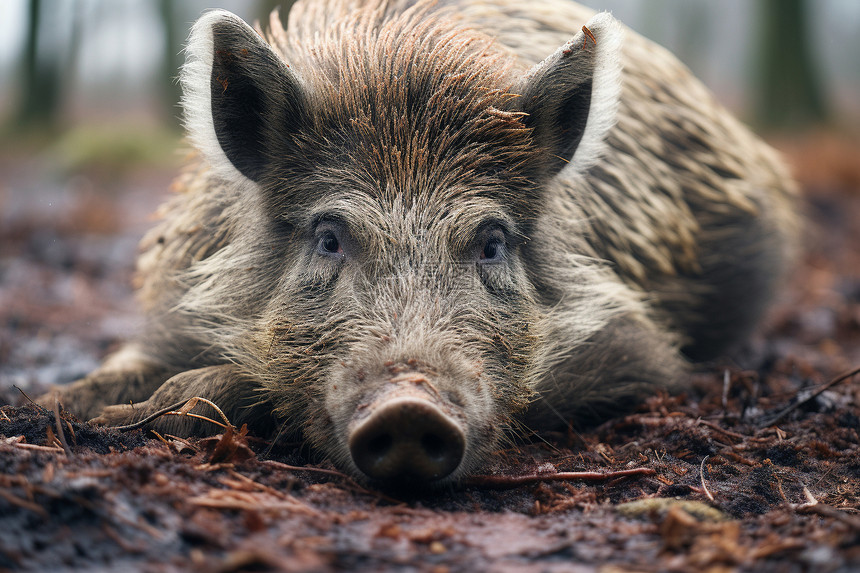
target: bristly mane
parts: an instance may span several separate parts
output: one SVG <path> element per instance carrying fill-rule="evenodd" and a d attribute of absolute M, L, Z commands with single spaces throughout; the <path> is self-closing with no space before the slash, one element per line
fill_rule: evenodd
<path fill-rule="evenodd" d="M 509 201 L 524 201 L 513 188 L 528 184 L 547 159 L 514 107 L 517 94 L 510 92 L 515 82 L 511 60 L 487 35 L 457 26 L 444 10 L 435 9 L 432 2 L 421 1 L 400 14 L 385 0 L 359 0 L 349 6 L 330 1 L 299 3 L 290 15 L 288 30 L 284 30 L 277 13 L 273 13 L 267 38 L 285 62 L 295 70 L 309 94 L 314 133 L 342 151 L 334 165 L 344 165 L 343 149 L 348 150 L 347 164 L 359 168 L 358 183 L 365 190 L 376 189 L 380 194 L 433 192 L 444 194 L 434 199 L 453 200 L 486 192 L 492 186 L 495 197 L 506 188 L 512 192 Z M 319 141 L 313 144 L 319 160 Z"/>

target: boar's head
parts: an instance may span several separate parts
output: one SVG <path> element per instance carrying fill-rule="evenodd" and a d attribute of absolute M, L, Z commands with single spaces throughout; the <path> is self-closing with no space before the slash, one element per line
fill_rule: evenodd
<path fill-rule="evenodd" d="M 205 14 L 194 27 L 182 79 L 189 136 L 233 198 L 228 217 L 230 244 L 191 270 L 200 278 L 181 303 L 202 336 L 259 383 L 260 398 L 322 453 L 356 475 L 383 483 L 444 484 L 478 467 L 531 398 L 536 380 L 548 371 L 546 327 L 552 307 L 536 286 L 534 258 L 542 255 L 535 236 L 552 179 L 567 163 L 581 169 L 595 162 L 617 106 L 619 26 L 606 14 L 588 22 L 588 29 L 529 71 L 520 69 L 513 57 L 476 32 L 462 29 L 420 7 L 398 15 L 361 11 L 315 34 L 304 31 L 312 14 L 294 16 L 286 33 L 276 25 L 269 43 L 234 15 L 219 10 Z"/>

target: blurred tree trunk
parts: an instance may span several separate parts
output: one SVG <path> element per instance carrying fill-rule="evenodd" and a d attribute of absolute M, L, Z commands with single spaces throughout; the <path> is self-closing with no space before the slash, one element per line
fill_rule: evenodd
<path fill-rule="evenodd" d="M 178 129 L 180 125 L 181 110 L 180 103 L 182 92 L 178 80 L 180 69 L 184 61 L 182 50 L 182 42 L 184 38 L 184 21 L 182 17 L 181 3 L 174 0 L 159 0 L 158 8 L 164 35 L 164 57 L 162 62 L 163 96 L 166 110 L 172 126 Z"/>
<path fill-rule="evenodd" d="M 52 127 L 56 122 L 61 100 L 60 91 L 62 72 L 57 50 L 39 49 L 46 46 L 46 42 L 39 42 L 40 38 L 45 29 L 44 22 L 44 3 L 40 0 L 30 0 L 28 6 L 28 24 L 25 40 L 21 72 L 22 79 L 17 112 L 17 121 L 20 128 L 41 127 Z"/>
<path fill-rule="evenodd" d="M 756 107 L 757 116 L 766 126 L 774 128 L 795 128 L 826 120 L 827 112 L 820 81 L 813 64 L 812 48 L 808 23 L 808 11 L 810 4 L 804 0 L 762 0 L 761 20 L 760 51 L 756 81 L 752 84 L 758 87 Z"/>
<path fill-rule="evenodd" d="M 279 9 L 279 14 L 285 28 L 287 27 L 287 16 L 290 9 L 296 0 L 259 0 L 256 11 L 257 18 L 264 30 L 269 29 L 269 22 L 270 14 L 275 8 Z"/>

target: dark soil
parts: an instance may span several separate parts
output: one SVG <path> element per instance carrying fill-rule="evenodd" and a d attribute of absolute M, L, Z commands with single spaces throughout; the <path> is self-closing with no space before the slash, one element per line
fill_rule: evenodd
<path fill-rule="evenodd" d="M 821 385 L 860 365 L 860 183 L 857 166 L 846 165 L 844 178 L 810 177 L 802 162 L 811 149 L 793 146 L 804 184 L 810 224 L 803 258 L 760 336 L 740 360 L 702 366 L 683 396 L 654 396 L 633 413 L 594 427 L 541 436 L 500 452 L 487 472 L 498 480 L 476 478 L 456 488 L 417 497 L 368 491 L 298 445 L 275 447 L 238 432 L 202 440 L 185 440 L 90 427 L 61 411 L 59 425 L 53 412 L 27 404 L 13 384 L 30 394 L 83 374 L 136 325 L 131 287 L 134 242 L 159 198 L 164 176 L 130 183 L 132 190 L 106 199 L 65 189 L 62 214 L 27 208 L 17 182 L 28 181 L 27 166 L 3 165 L 8 187 L 0 190 L 0 395 L 7 404 L 0 413 L 0 570 L 287 571 L 347 570 L 415 571 L 855 571 L 860 562 L 860 375 L 842 381 L 813 397 Z M 640 468 L 643 474 L 598 480 L 552 479 L 556 472 L 611 472 Z M 532 475 L 528 484 L 505 488 L 505 476 Z"/>

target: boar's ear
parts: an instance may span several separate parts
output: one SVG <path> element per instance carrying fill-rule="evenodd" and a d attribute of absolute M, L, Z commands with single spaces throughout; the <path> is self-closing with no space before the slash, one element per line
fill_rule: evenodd
<path fill-rule="evenodd" d="M 577 171 L 583 171 L 597 162 L 603 150 L 605 137 L 615 122 L 621 87 L 621 63 L 620 52 L 623 36 L 623 28 L 609 13 L 600 13 L 590 19 L 583 30 L 549 57 L 532 68 L 518 86 L 522 110 L 529 114 L 524 121 L 535 130 L 535 139 L 563 161 L 554 162 L 553 175 L 569 161 Z"/>
<path fill-rule="evenodd" d="M 240 18 L 225 10 L 214 10 L 202 15 L 192 28 L 186 52 L 186 60 L 181 73 L 185 125 L 191 140 L 220 175 L 233 180 L 241 175 L 255 182 L 259 181 L 269 157 L 273 155 L 270 145 L 279 132 L 296 129 L 303 115 L 303 92 L 298 78 L 263 39 Z"/>

